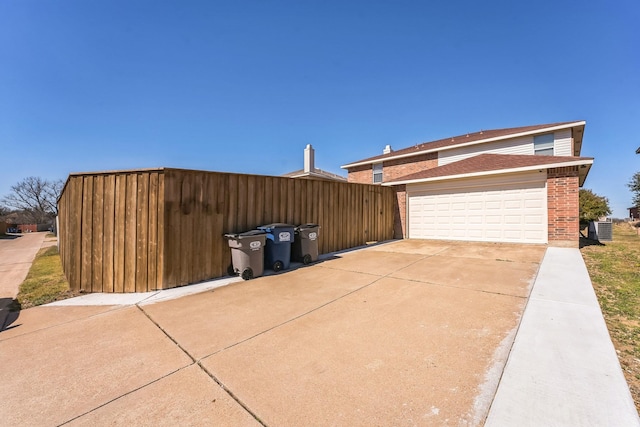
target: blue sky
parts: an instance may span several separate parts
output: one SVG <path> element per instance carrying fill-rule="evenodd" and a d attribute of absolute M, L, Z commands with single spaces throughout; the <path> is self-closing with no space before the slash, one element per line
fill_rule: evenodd
<path fill-rule="evenodd" d="M 377 154 L 388 144 L 397 149 L 421 142 L 487 129 L 577 120 L 587 120 L 582 155 L 596 158 L 585 186 L 608 198 L 615 217 L 625 217 L 632 198 L 625 184 L 640 167 L 640 137 L 635 127 L 640 123 L 640 6 L 638 0 L 569 2 L 544 0 L 533 2 L 493 1 L 241 1 L 1 0 L 0 5 L 0 148 L 5 159 L 0 165 L 0 195 L 6 195 L 11 185 L 28 176 L 66 179 L 69 173 L 160 166 L 277 175 L 301 168 L 304 146 L 314 144 L 317 167 L 346 175 L 338 166 Z"/>

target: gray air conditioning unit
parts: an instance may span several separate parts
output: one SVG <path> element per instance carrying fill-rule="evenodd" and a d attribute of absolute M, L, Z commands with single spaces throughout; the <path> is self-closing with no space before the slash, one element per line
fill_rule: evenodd
<path fill-rule="evenodd" d="M 612 241 L 613 237 L 612 223 L 609 219 L 609 221 L 593 221 L 589 223 L 588 234 L 589 239 L 601 241 Z"/>

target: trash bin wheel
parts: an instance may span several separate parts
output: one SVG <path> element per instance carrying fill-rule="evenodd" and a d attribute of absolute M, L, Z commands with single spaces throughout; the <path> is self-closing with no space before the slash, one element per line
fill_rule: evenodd
<path fill-rule="evenodd" d="M 248 267 L 243 271 L 241 276 L 243 280 L 249 280 L 253 279 L 254 275 L 253 274 L 253 270 L 250 268 Z"/>
<path fill-rule="evenodd" d="M 232 264 L 230 264 L 227 269 L 227 271 L 228 275 L 233 276 L 237 276 L 237 274 Z"/>
<path fill-rule="evenodd" d="M 312 261 L 311 255 L 309 254 L 305 254 L 303 258 L 303 264 L 306 265 L 310 264 Z"/>
<path fill-rule="evenodd" d="M 278 272 L 282 270 L 284 266 L 283 262 L 278 260 L 279 261 L 275 261 L 272 267 L 272 268 L 274 272 Z"/>

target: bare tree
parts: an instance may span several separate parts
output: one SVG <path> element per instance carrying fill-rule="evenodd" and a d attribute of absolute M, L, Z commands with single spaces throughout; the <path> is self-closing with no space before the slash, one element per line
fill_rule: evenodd
<path fill-rule="evenodd" d="M 34 223 L 45 223 L 54 218 L 57 213 L 57 198 L 59 197 L 63 184 L 62 180 L 50 181 L 37 177 L 28 177 L 11 187 L 12 192 L 8 195 L 2 198 L 1 202 L 7 207 L 22 211 L 28 214 Z"/>

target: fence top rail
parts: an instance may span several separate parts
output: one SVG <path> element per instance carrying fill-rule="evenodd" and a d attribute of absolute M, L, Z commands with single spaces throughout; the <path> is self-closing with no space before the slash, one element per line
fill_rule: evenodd
<path fill-rule="evenodd" d="M 124 169 L 118 170 L 110 170 L 87 172 L 73 172 L 69 174 L 62 189 L 59 197 L 57 201 L 58 202 L 64 193 L 71 178 L 83 176 L 113 175 L 157 172 L 162 173 L 169 171 L 185 172 L 192 173 L 202 173 L 225 174 L 243 176 L 250 176 L 274 178 L 289 179 L 301 179 L 292 177 L 269 175 L 243 173 L 223 171 L 200 170 L 194 169 L 167 167 L 157 167 L 153 168 Z M 369 184 L 355 183 L 344 181 L 337 181 L 325 180 L 314 177 L 308 177 L 307 179 L 333 183 L 345 184 L 353 186 L 360 186 L 384 188 L 379 185 Z"/>

